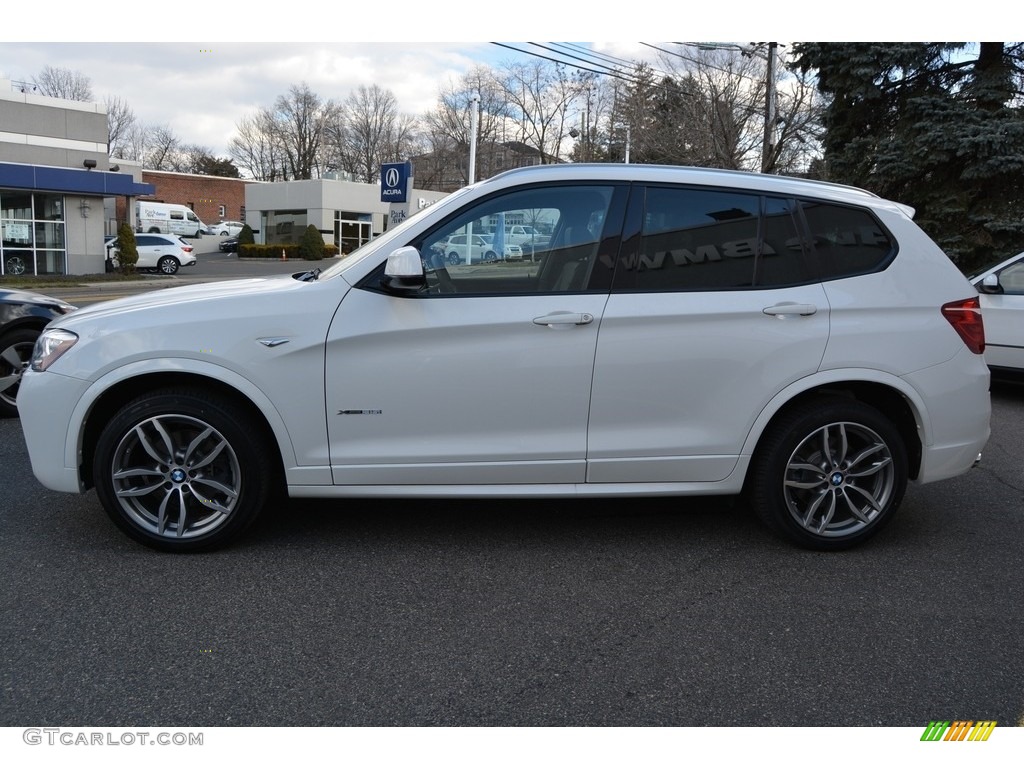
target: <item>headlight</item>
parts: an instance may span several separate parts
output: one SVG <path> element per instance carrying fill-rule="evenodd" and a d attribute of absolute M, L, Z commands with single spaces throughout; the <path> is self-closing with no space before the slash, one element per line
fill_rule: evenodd
<path fill-rule="evenodd" d="M 55 328 L 46 330 L 38 337 L 33 351 L 30 369 L 39 372 L 44 371 L 77 342 L 79 336 L 66 330 Z"/>

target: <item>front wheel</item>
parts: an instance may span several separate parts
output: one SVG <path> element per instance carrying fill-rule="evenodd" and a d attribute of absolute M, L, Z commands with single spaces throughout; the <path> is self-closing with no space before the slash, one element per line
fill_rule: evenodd
<path fill-rule="evenodd" d="M 180 264 L 177 259 L 171 256 L 163 256 L 158 260 L 157 267 L 158 271 L 164 274 L 172 275 L 178 272 Z"/>
<path fill-rule="evenodd" d="M 906 488 L 908 471 L 905 445 L 897 429 L 880 411 L 857 401 L 836 398 L 816 401 L 782 416 L 766 433 L 752 464 L 748 490 L 753 508 L 765 524 L 776 533 L 808 549 L 839 550 L 855 546 L 877 533 L 895 514 Z"/>
<path fill-rule="evenodd" d="M 267 438 L 252 424 L 252 416 L 231 400 L 202 390 L 168 389 L 146 394 L 129 403 L 110 420 L 97 440 L 92 475 L 100 501 L 113 522 L 129 536 L 151 548 L 175 552 L 196 552 L 223 546 L 238 537 L 259 515 L 272 492 L 274 471 Z"/>
<path fill-rule="evenodd" d="M 40 333 L 39 329 L 15 329 L 0 338 L 0 417 L 17 417 L 16 398 L 23 372 L 28 367 L 36 340 Z"/>

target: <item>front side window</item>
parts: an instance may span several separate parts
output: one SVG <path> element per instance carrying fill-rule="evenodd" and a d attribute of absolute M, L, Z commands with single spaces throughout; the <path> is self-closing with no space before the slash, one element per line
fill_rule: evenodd
<path fill-rule="evenodd" d="M 609 285 L 614 259 L 613 242 L 618 234 L 618 222 L 606 228 L 616 188 L 609 185 L 573 185 L 535 188 L 500 195 L 476 204 L 412 244 L 419 249 L 427 277 L 426 296 L 557 293 L 605 289 Z"/>

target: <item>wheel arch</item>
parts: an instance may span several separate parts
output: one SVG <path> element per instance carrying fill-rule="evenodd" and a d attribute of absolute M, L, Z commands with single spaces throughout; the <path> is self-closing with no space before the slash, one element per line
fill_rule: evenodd
<path fill-rule="evenodd" d="M 774 424 L 791 412 L 814 400 L 827 397 L 844 397 L 871 406 L 889 418 L 899 433 L 906 447 L 909 478 L 916 479 L 920 471 L 923 445 L 927 440 L 926 410 L 922 401 L 904 381 L 894 376 L 890 382 L 873 378 L 855 378 L 848 375 L 831 380 L 806 382 L 801 387 L 799 382 L 781 393 L 768 404 L 759 416 L 749 434 L 743 449 L 743 455 L 756 455 L 766 435 L 770 433 Z M 878 372 L 867 372 L 876 376 Z"/>
<path fill-rule="evenodd" d="M 284 487 L 286 456 L 295 464 L 291 441 L 281 417 L 265 397 L 253 396 L 223 379 L 205 373 L 181 371 L 141 372 L 118 380 L 103 388 L 89 405 L 79 433 L 78 468 L 79 479 L 84 488 L 91 488 L 93 484 L 91 469 L 99 435 L 118 409 L 141 395 L 173 387 L 184 387 L 214 392 L 231 399 L 247 411 L 269 444 L 274 447 L 274 463 L 279 474 L 277 478 Z"/>
<path fill-rule="evenodd" d="M 3 336 L 13 331 L 27 330 L 32 330 L 41 333 L 53 318 L 48 316 L 44 317 L 28 315 L 23 317 L 12 320 L 4 327 Z"/>

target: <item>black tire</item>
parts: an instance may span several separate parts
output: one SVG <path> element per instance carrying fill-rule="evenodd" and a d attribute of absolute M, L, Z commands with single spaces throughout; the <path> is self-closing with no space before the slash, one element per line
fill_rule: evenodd
<path fill-rule="evenodd" d="M 166 255 L 160 258 L 157 263 L 157 271 L 163 274 L 172 275 L 178 272 L 180 265 L 179 261 L 173 256 Z"/>
<path fill-rule="evenodd" d="M 36 329 L 20 328 L 11 331 L 0 337 L 0 418 L 13 418 L 18 416 L 16 400 L 22 374 L 29 364 L 35 342 L 41 331 Z"/>
<path fill-rule="evenodd" d="M 496 253 L 492 251 L 487 251 L 484 256 L 484 261 L 496 261 L 497 257 Z"/>
<path fill-rule="evenodd" d="M 457 264 L 461 263 L 461 258 L 457 252 L 453 251 L 448 254 L 447 258 L 448 264 Z"/>
<path fill-rule="evenodd" d="M 253 425 L 252 415 L 227 397 L 197 389 L 164 389 L 134 399 L 112 417 L 99 436 L 94 454 L 93 477 L 99 500 L 114 523 L 131 538 L 154 549 L 180 553 L 204 551 L 221 547 L 238 538 L 258 517 L 277 486 L 272 447 L 263 432 Z"/>
<path fill-rule="evenodd" d="M 160 229 L 157 227 L 150 227 L 148 231 L 148 233 L 160 233 Z"/>
<path fill-rule="evenodd" d="M 842 398 L 816 400 L 782 415 L 764 435 L 753 460 L 747 487 L 749 500 L 757 516 L 775 533 L 807 549 L 838 550 L 856 546 L 873 536 L 892 519 L 904 495 L 908 476 L 906 448 L 898 430 L 881 412 L 861 402 Z"/>

